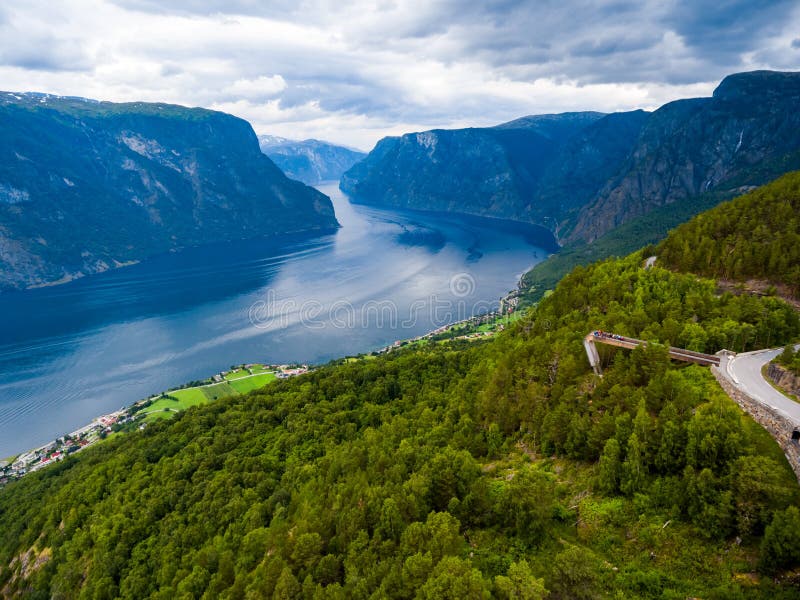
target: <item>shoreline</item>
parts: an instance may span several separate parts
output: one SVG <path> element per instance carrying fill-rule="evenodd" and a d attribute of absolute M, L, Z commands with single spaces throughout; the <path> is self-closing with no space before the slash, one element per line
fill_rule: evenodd
<path fill-rule="evenodd" d="M 271 365 L 256 363 L 249 363 L 228 371 L 222 371 L 201 381 L 198 385 L 184 384 L 149 396 L 113 412 L 96 417 L 90 423 L 50 441 L 43 445 L 11 456 L 0 462 L 0 488 L 31 473 L 61 461 L 69 455 L 74 454 L 103 440 L 110 434 L 132 431 L 131 426 L 138 418 L 142 421 L 137 429 L 143 429 L 147 426 L 146 416 L 160 412 L 181 413 L 184 409 L 164 409 L 147 412 L 141 412 L 155 401 L 168 398 L 177 400 L 170 392 L 214 387 L 233 381 L 251 378 L 271 373 L 278 379 L 304 374 L 312 369 L 305 365 Z M 408 345 L 426 341 L 474 340 L 490 337 L 497 331 L 502 331 L 507 324 L 517 318 L 521 291 L 522 277 L 520 277 L 515 288 L 501 298 L 497 309 L 444 325 L 413 338 L 400 339 L 379 349 L 340 359 L 345 360 L 383 354 Z M 260 366 L 260 372 L 230 379 L 226 376 L 241 369 L 249 369 Z M 435 339 L 457 329 L 469 327 L 471 324 L 476 329 L 463 334 Z M 481 326 L 488 326 L 485 331 L 478 331 Z M 129 427 L 115 431 L 114 427 Z"/>
<path fill-rule="evenodd" d="M 6 484 L 19 479 L 28 474 L 42 469 L 105 439 L 111 434 L 131 431 L 135 428 L 144 429 L 147 425 L 147 416 L 160 412 L 170 412 L 177 413 L 183 410 L 166 409 L 144 412 L 153 402 L 162 399 L 176 399 L 169 393 L 222 385 L 234 381 L 238 381 L 272 374 L 274 379 L 282 379 L 306 373 L 311 369 L 305 365 L 272 365 L 256 363 L 248 363 L 228 371 L 222 371 L 202 381 L 200 385 L 182 385 L 149 396 L 117 410 L 97 417 L 87 424 L 33 449 L 11 456 L 0 464 L 0 488 Z M 232 378 L 227 376 L 242 370 L 249 370 L 250 374 Z M 258 368 L 258 373 L 251 373 L 254 368 Z M 141 423 L 136 427 L 137 419 Z"/>
<path fill-rule="evenodd" d="M 94 270 L 67 272 L 57 279 L 47 280 L 16 286 L 0 287 L 0 294 L 9 294 L 22 293 L 67 285 L 88 278 L 109 273 L 142 264 L 161 257 L 223 244 L 259 241 L 276 242 L 284 241 L 289 242 L 309 240 L 333 234 L 343 227 L 337 220 L 334 225 L 313 227 L 287 231 L 279 233 L 222 239 L 199 244 L 187 244 L 144 255 L 139 258 L 122 261 L 111 259 L 111 264 L 101 260 L 105 267 Z"/>

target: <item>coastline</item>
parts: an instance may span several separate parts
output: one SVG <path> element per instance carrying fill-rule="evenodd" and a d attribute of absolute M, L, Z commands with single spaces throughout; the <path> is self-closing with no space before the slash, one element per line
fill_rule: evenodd
<path fill-rule="evenodd" d="M 193 382 L 155 394 L 112 412 L 96 417 L 89 423 L 75 430 L 48 442 L 43 445 L 11 457 L 4 463 L 0 461 L 0 487 L 38 470 L 61 461 L 70 456 L 105 439 L 112 434 L 145 429 L 150 415 L 167 412 L 177 413 L 183 410 L 168 409 L 145 411 L 152 403 L 161 399 L 175 399 L 169 393 L 223 385 L 230 381 L 238 381 L 268 375 L 274 375 L 273 379 L 282 379 L 303 374 L 311 370 L 305 365 L 272 365 L 249 363 L 228 371 L 222 371 L 204 380 L 197 385 Z M 258 373 L 228 378 L 229 374 L 257 369 Z"/>
<path fill-rule="evenodd" d="M 222 371 L 204 380 L 186 383 L 135 402 L 116 411 L 96 417 L 89 423 L 41 446 L 24 452 L 0 462 L 0 488 L 26 475 L 63 460 L 70 455 L 96 444 L 113 434 L 146 428 L 148 422 L 145 417 L 157 412 L 181 412 L 185 409 L 163 409 L 159 411 L 144 411 L 155 401 L 168 398 L 175 399 L 170 393 L 219 386 L 229 381 L 229 375 L 241 369 L 260 368 L 258 373 L 234 378 L 240 380 L 271 373 L 278 379 L 300 375 L 313 370 L 306 365 L 272 365 L 249 363 L 228 371 Z M 340 360 L 355 359 L 387 353 L 399 348 L 423 342 L 444 342 L 454 340 L 466 340 L 473 341 L 489 337 L 502 330 L 522 314 L 518 311 L 522 281 L 520 276 L 516 288 L 500 299 L 498 310 L 487 312 L 444 325 L 413 338 L 400 339 L 385 347 Z"/>
<path fill-rule="evenodd" d="M 207 247 L 232 242 L 246 242 L 263 239 L 272 242 L 284 242 L 300 241 L 330 235 L 337 232 L 342 226 L 337 220 L 334 225 L 310 227 L 287 231 L 272 235 L 247 236 L 247 237 L 217 240 L 199 244 L 190 244 L 176 247 L 143 256 L 141 258 L 121 261 L 112 258 L 112 264 L 102 261 L 97 269 L 64 273 L 60 278 L 33 283 L 20 287 L 0 288 L 0 293 L 8 293 L 21 292 L 65 285 L 85 278 L 141 264 L 164 255 L 175 254 L 183 251 Z"/>

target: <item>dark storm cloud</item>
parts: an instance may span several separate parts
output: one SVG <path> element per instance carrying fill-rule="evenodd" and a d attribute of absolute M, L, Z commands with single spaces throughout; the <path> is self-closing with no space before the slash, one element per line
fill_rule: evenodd
<path fill-rule="evenodd" d="M 729 73 L 756 68 L 796 69 L 800 60 L 800 5 L 795 1 L 754 2 L 743 0 L 491 0 L 480 2 L 461 0 L 176 0 L 6 0 L 0 3 L 0 65 L 8 86 L 121 100 L 163 100 L 220 108 L 251 120 L 258 130 L 288 136 L 321 137 L 340 134 L 352 145 L 368 146 L 381 135 L 407 127 L 486 125 L 537 112 L 592 109 L 605 111 L 650 108 L 679 97 L 710 94 L 715 83 Z"/>
<path fill-rule="evenodd" d="M 506 3 L 501 14 L 478 8 L 454 15 L 456 24 L 449 32 L 460 43 L 456 52 L 477 57 L 500 69 L 513 65 L 527 64 L 526 77 L 567 77 L 584 83 L 605 82 L 655 82 L 682 84 L 719 78 L 724 73 L 741 68 L 744 54 L 757 50 L 782 28 L 796 3 L 785 1 L 762 3 L 723 0 L 711 2 L 554 2 L 536 3 L 535 9 L 530 2 Z"/>
<path fill-rule="evenodd" d="M 689 2 L 680 2 L 666 16 L 663 24 L 674 29 L 687 43 L 690 47 L 700 49 L 706 53 L 716 55 L 736 54 L 756 47 L 763 38 L 778 33 L 785 22 L 785 18 L 797 4 L 794 0 L 781 0 L 765 2 L 754 2 L 750 0 L 696 0 Z"/>
<path fill-rule="evenodd" d="M 244 15 L 330 26 L 343 32 L 351 46 L 370 52 L 385 50 L 418 53 L 448 62 L 477 60 L 515 76 L 568 78 L 581 83 L 630 82 L 653 82 L 683 84 L 714 79 L 743 65 L 743 54 L 758 51 L 763 43 L 780 30 L 796 3 L 792 0 L 757 2 L 750 0 L 643 1 L 525 0 L 498 0 L 480 3 L 455 0 L 409 4 L 401 2 L 365 3 L 333 3 L 315 0 L 262 2 L 243 0 L 183 0 L 166 4 L 152 0 L 115 0 L 116 4 L 130 9 L 167 13 L 206 15 L 217 14 Z M 372 12 L 371 19 L 358 20 L 359 13 Z"/>

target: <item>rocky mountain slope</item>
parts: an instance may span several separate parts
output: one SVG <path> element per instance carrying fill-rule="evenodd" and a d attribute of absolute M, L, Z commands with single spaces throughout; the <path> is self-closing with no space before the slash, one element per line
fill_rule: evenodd
<path fill-rule="evenodd" d="M 750 186 L 760 185 L 789 170 L 800 168 L 800 114 L 796 111 L 800 100 L 800 73 L 757 71 L 726 76 L 710 98 L 682 100 L 667 104 L 652 114 L 641 133 L 635 149 L 628 158 L 619 176 L 611 180 L 593 202 L 582 211 L 571 237 L 590 241 L 631 218 L 645 213 L 657 206 L 685 200 L 707 191 L 744 191 Z"/>
<path fill-rule="evenodd" d="M 612 116 L 617 127 L 607 127 L 607 117 L 600 113 L 570 113 L 527 117 L 492 128 L 473 128 L 458 130 L 436 130 L 381 140 L 365 160 L 355 166 L 342 177 L 341 186 L 355 201 L 408 208 L 452 211 L 529 221 L 549 226 L 555 231 L 561 215 L 581 206 L 581 194 L 591 196 L 605 183 L 610 171 L 625 158 L 636 137 L 645 113 L 637 111 Z M 564 195 L 560 191 L 573 180 L 576 195 Z M 584 168 L 569 168 L 570 160 Z"/>
<path fill-rule="evenodd" d="M 16 289 L 66 280 L 139 260 L 154 254 L 213 241 L 329 229 L 337 226 L 330 200 L 321 193 L 287 177 L 259 149 L 255 133 L 247 122 L 229 115 L 208 110 L 161 104 L 119 104 L 33 94 L 1 93 L 0 98 L 0 289 Z"/>
<path fill-rule="evenodd" d="M 596 113 L 573 113 L 527 117 L 494 128 L 432 131 L 383 139 L 367 157 L 344 175 L 340 187 L 358 202 L 423 209 L 457 211 L 533 222 L 551 228 L 563 242 L 592 241 L 621 224 L 660 206 L 678 202 L 690 202 L 700 194 L 713 193 L 729 197 L 800 166 L 800 117 L 795 110 L 800 98 L 800 73 L 757 71 L 727 76 L 711 97 L 676 101 L 663 106 L 651 114 L 641 111 L 603 115 Z M 542 126 L 558 123 L 558 135 L 548 135 Z"/>
<path fill-rule="evenodd" d="M 273 160 L 277 166 L 281 168 L 288 177 L 299 180 L 310 185 L 325 181 L 339 180 L 343 173 L 365 157 L 365 153 L 319 140 L 311 139 L 300 141 L 266 135 L 261 135 L 258 140 L 262 151 Z"/>

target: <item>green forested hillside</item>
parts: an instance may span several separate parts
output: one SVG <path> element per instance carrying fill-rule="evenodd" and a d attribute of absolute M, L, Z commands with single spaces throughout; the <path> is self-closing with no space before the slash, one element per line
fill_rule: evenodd
<path fill-rule="evenodd" d="M 795 296 L 800 295 L 800 172 L 792 172 L 769 184 L 699 215 L 680 227 L 662 243 L 659 249 L 659 257 L 669 266 L 684 271 L 689 271 L 716 278 L 735 280 L 757 279 L 784 286 Z"/>
<path fill-rule="evenodd" d="M 732 194 L 707 193 L 685 200 L 676 202 L 657 208 L 646 214 L 626 222 L 588 244 L 582 241 L 569 243 L 524 274 L 520 283 L 523 301 L 527 305 L 538 302 L 548 290 L 552 290 L 559 281 L 576 266 L 584 266 L 609 257 L 623 257 L 649 244 L 655 244 L 663 240 L 671 230 L 698 214 L 715 206 L 725 199 L 729 198 Z"/>
<path fill-rule="evenodd" d="M 800 350 L 795 350 L 794 345 L 787 345 L 781 354 L 777 357 L 776 361 L 781 365 L 785 367 L 793 373 L 800 376 Z"/>
<path fill-rule="evenodd" d="M 197 408 L 133 434 L 118 437 L 0 490 L 0 588 L 6 596 L 70 598 L 599 598 L 797 598 L 786 570 L 800 565 L 797 506 L 800 490 L 777 444 L 727 398 L 706 369 L 671 363 L 662 347 L 604 353 L 605 376 L 597 379 L 588 367 L 580 339 L 594 327 L 714 352 L 721 347 L 743 350 L 787 343 L 800 335 L 798 315 L 780 299 L 716 294 L 714 282 L 660 268 L 642 269 L 642 253 L 575 270 L 529 315 L 490 342 L 422 346 L 371 360 L 332 365 L 244 396 Z"/>
<path fill-rule="evenodd" d="M 708 193 L 658 208 L 647 214 L 622 224 L 592 243 L 570 243 L 526 273 L 520 282 L 526 304 L 536 302 L 564 276 L 575 267 L 613 256 L 624 256 L 647 244 L 655 244 L 664 240 L 659 249 L 659 255 L 669 266 L 703 274 L 710 277 L 737 279 L 762 278 L 786 286 L 795 297 L 800 291 L 800 172 L 793 172 L 748 194 L 739 197 L 716 210 L 710 210 L 732 194 Z M 672 228 L 678 229 L 665 240 Z"/>

